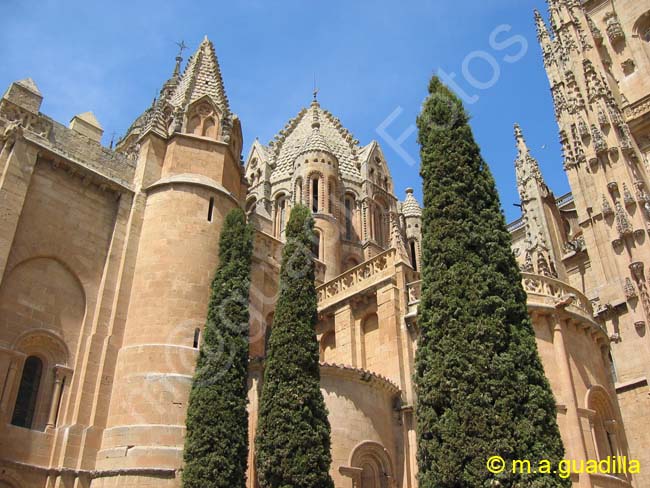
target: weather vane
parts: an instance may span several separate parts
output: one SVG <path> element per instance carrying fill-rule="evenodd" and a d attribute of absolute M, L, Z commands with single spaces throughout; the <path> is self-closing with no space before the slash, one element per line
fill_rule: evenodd
<path fill-rule="evenodd" d="M 315 101 L 316 101 L 319 90 L 318 90 L 316 82 L 316 76 L 314 73 L 314 78 L 313 93 L 313 97 Z"/>
<path fill-rule="evenodd" d="M 182 39 L 180 42 L 176 42 L 176 44 L 179 48 L 179 52 L 178 56 L 181 57 L 184 50 L 188 48 L 188 47 L 184 42 Z"/>

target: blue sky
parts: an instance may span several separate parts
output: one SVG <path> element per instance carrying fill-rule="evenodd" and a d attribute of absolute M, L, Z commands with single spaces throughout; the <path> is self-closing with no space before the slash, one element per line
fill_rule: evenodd
<path fill-rule="evenodd" d="M 305 0 L 177 1 L 124 1 L 54 0 L 45 1 L 3 0 L 0 9 L 0 85 L 3 90 L 14 80 L 32 77 L 45 97 L 41 111 L 66 124 L 74 114 L 92 110 L 105 129 L 104 144 L 123 134 L 134 118 L 147 107 L 173 69 L 177 41 L 184 40 L 193 52 L 206 33 L 215 44 L 232 109 L 243 119 L 245 156 L 255 136 L 266 144 L 302 106 L 310 104 L 315 74 L 322 106 L 335 114 L 363 145 L 378 139 L 386 154 L 400 199 L 407 186 L 413 186 L 420 199 L 420 184 L 417 165 L 418 153 L 414 124 L 432 73 L 455 73 L 458 86 L 466 93 L 473 130 L 497 182 L 508 221 L 519 215 L 513 163 L 516 154 L 512 123 L 519 122 L 548 182 L 558 196 L 569 190 L 564 174 L 549 89 L 535 35 L 533 8 L 547 12 L 544 0 L 405 0 L 401 2 L 378 0 L 330 0 L 325 3 Z"/>

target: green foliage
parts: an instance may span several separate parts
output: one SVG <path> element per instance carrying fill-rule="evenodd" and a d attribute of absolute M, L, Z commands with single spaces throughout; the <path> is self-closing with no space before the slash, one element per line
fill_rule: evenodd
<path fill-rule="evenodd" d="M 502 486 L 549 487 L 570 486 L 569 482 L 554 475 L 518 475 L 507 472 L 495 476 L 486 470 L 486 459 L 496 454 L 507 460 L 528 459 L 533 467 L 540 459 L 548 459 L 556 466 L 564 454 L 556 418 L 555 402 L 538 355 L 534 333 L 527 311 L 526 299 L 493 178 L 474 139 L 462 103 L 434 76 L 418 121 L 424 200 L 423 220 L 422 291 L 418 320 L 420 335 L 416 359 L 417 420 L 419 479 L 420 488 L 464 488 L 489 487 L 497 479 Z"/>
<path fill-rule="evenodd" d="M 248 354 L 250 269 L 253 245 L 253 232 L 241 209 L 235 209 L 227 214 L 220 239 L 219 252 L 219 264 L 213 281 L 203 341 L 200 350 L 189 400 L 184 457 L 183 488 L 245 488 L 248 448 L 247 386 Z"/>
<path fill-rule="evenodd" d="M 264 380 L 259 409 L 259 421 L 256 442 L 256 462 L 261 488 L 333 488 L 333 483 L 329 475 L 331 461 L 330 446 L 330 428 L 327 417 L 327 412 L 320 389 L 319 355 L 315 331 L 317 319 L 317 298 L 314 279 L 314 264 L 311 249 L 314 222 L 307 207 L 298 204 L 292 209 L 286 229 L 286 243 L 284 247 L 280 277 L 280 290 L 274 316 L 265 368 Z"/>

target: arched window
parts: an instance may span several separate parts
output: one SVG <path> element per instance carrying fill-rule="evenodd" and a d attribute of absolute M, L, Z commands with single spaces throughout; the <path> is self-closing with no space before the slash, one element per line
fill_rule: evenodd
<path fill-rule="evenodd" d="M 321 339 L 320 344 L 320 360 L 323 362 L 334 362 L 334 354 L 336 346 L 336 339 L 334 330 L 324 334 Z"/>
<path fill-rule="evenodd" d="M 276 199 L 276 237 L 283 237 L 285 229 L 286 224 L 287 202 L 286 196 L 282 195 Z"/>
<path fill-rule="evenodd" d="M 395 481 L 393 474 L 392 463 L 387 451 L 382 445 L 371 441 L 365 441 L 358 445 L 354 450 L 351 456 L 351 467 L 359 469 L 361 472 L 354 475 L 358 476 L 356 486 L 360 488 L 388 488 L 395 485 Z"/>
<path fill-rule="evenodd" d="M 216 133 L 216 125 L 214 120 L 211 116 L 205 120 L 202 135 L 206 137 L 216 138 L 217 134 Z"/>
<path fill-rule="evenodd" d="M 312 187 L 311 190 L 312 196 L 311 194 L 312 200 L 312 212 L 316 214 L 319 210 L 319 181 L 317 176 L 314 176 L 311 183 Z"/>
<path fill-rule="evenodd" d="M 417 271 L 418 270 L 417 263 L 417 252 L 416 243 L 414 240 L 410 240 L 409 243 L 409 247 L 410 253 L 411 263 L 413 270 Z"/>
<path fill-rule="evenodd" d="M 297 203 L 302 203 L 303 198 L 302 197 L 302 188 L 303 182 L 302 178 L 297 178 L 295 183 L 294 192 L 294 202 Z"/>
<path fill-rule="evenodd" d="M 246 204 L 246 213 L 249 214 L 255 211 L 256 207 L 257 201 L 255 197 L 253 197 L 249 199 Z"/>
<path fill-rule="evenodd" d="M 43 363 L 37 356 L 31 356 L 26 359 L 24 366 L 18 393 L 12 419 L 12 424 L 20 427 L 31 428 L 32 426 L 43 368 Z"/>
<path fill-rule="evenodd" d="M 617 456 L 626 454 L 622 450 L 618 440 L 619 429 L 614 412 L 607 390 L 600 386 L 596 385 L 591 387 L 587 394 L 586 405 L 593 412 L 590 422 L 594 446 L 598 460 L 603 460 L 611 456 Z"/>
<path fill-rule="evenodd" d="M 359 260 L 352 256 L 345 261 L 343 272 L 344 271 L 346 271 L 355 267 L 359 265 Z"/>
<path fill-rule="evenodd" d="M 386 212 L 382 204 L 378 202 L 374 205 L 373 214 L 373 225 L 374 239 L 379 245 L 383 247 L 387 244 L 387 225 Z"/>
<path fill-rule="evenodd" d="M 312 248 L 312 252 L 313 256 L 317 259 L 320 259 L 320 240 L 321 236 L 319 231 L 315 231 L 313 237 Z"/>
<path fill-rule="evenodd" d="M 336 183 L 334 178 L 330 177 L 328 181 L 328 212 L 333 215 L 335 214 L 336 210 Z"/>
<path fill-rule="evenodd" d="M 188 133 L 199 135 L 201 134 L 201 119 L 198 115 L 191 118 L 189 123 L 188 126 Z"/>
<path fill-rule="evenodd" d="M 345 237 L 348 241 L 353 239 L 353 226 L 354 204 L 354 197 L 349 195 L 345 197 Z"/>

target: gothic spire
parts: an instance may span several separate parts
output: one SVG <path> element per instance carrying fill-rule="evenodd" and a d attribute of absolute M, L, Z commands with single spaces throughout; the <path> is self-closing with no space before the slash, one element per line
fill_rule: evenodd
<path fill-rule="evenodd" d="M 530 191 L 530 186 L 531 179 L 535 186 L 546 189 L 546 185 L 541 174 L 537 160 L 531 155 L 522 131 L 519 125 L 515 123 L 515 137 L 518 151 L 518 155 L 515 164 L 518 190 L 522 201 L 528 199 Z"/>
<path fill-rule="evenodd" d="M 531 156 L 520 126 L 515 123 L 515 136 L 518 154 L 515 164 L 518 190 L 520 195 L 521 201 L 522 218 L 525 224 L 526 234 L 524 250 L 525 250 L 525 262 L 521 270 L 549 276 L 557 276 L 556 266 L 546 214 L 544 210 L 544 202 L 547 197 L 553 198 L 542 177 L 537 160 Z"/>
<path fill-rule="evenodd" d="M 223 80 L 213 44 L 206 36 L 196 51 L 189 59 L 172 99 L 172 104 L 178 109 L 184 110 L 193 102 L 205 96 L 209 97 L 214 104 L 221 110 L 223 114 L 230 115 L 229 103 L 225 91 Z"/>

